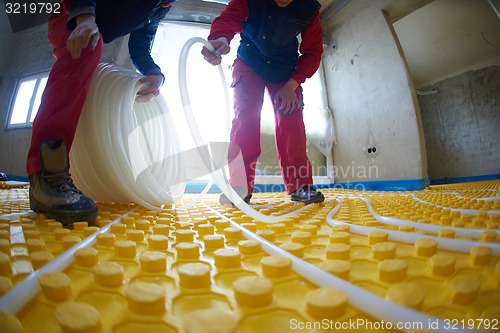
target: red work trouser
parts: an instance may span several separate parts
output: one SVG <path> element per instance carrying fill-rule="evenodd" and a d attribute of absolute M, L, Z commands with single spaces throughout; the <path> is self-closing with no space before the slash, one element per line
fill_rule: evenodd
<path fill-rule="evenodd" d="M 266 87 L 272 101 L 279 89 L 283 87 L 284 83 L 276 84 L 265 81 L 240 59 L 238 57 L 233 66 L 234 108 L 235 112 L 230 136 L 231 148 L 229 154 L 230 161 L 236 152 L 235 146 L 239 146 L 244 161 L 246 177 L 241 177 L 242 171 L 229 164 L 231 186 L 247 186 L 248 192 L 253 193 L 256 165 L 261 152 L 260 143 L 260 123 L 264 94 Z M 305 185 L 312 185 L 312 167 L 306 153 L 306 134 L 303 119 L 302 108 L 286 116 L 274 105 L 275 125 L 275 134 L 276 148 L 281 171 L 287 194 L 291 193 Z M 296 93 L 300 103 L 302 103 L 301 87 L 297 87 Z M 239 184 L 239 179 L 246 179 L 247 184 Z"/>
<path fill-rule="evenodd" d="M 75 134 L 79 118 L 84 105 L 89 87 L 103 51 L 103 43 L 101 37 L 96 48 L 92 50 L 88 47 L 82 50 L 81 56 L 77 59 L 73 59 L 66 46 L 67 40 L 71 33 L 66 28 L 68 2 L 63 2 L 63 9 L 60 14 L 54 14 L 51 18 L 48 25 L 48 38 L 54 49 L 53 54 L 56 59 L 49 76 L 41 101 L 40 107 L 33 123 L 31 144 L 27 159 L 27 170 L 28 176 L 41 170 L 38 148 L 39 143 L 47 140 L 64 139 L 69 153 Z"/>

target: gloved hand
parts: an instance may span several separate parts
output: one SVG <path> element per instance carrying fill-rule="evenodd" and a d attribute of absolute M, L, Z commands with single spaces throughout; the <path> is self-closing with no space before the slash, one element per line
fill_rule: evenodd
<path fill-rule="evenodd" d="M 225 37 L 221 37 L 214 40 L 210 40 L 208 41 L 215 49 L 214 53 L 212 53 L 204 46 L 201 52 L 204 57 L 206 61 L 213 65 L 218 65 L 221 63 L 222 55 L 228 54 L 230 50 L 229 43 Z"/>

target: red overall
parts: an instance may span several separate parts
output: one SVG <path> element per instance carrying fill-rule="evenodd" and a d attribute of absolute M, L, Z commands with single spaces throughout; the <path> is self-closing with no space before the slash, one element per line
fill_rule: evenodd
<path fill-rule="evenodd" d="M 38 148 L 39 143 L 47 140 L 64 139 L 69 153 L 75 135 L 79 118 L 85 102 L 89 87 L 103 51 L 103 42 L 101 37 L 94 51 L 89 47 L 82 49 L 79 59 L 73 59 L 66 46 L 66 42 L 71 33 L 66 28 L 69 6 L 68 2 L 62 2 L 63 8 L 60 14 L 54 14 L 48 24 L 48 39 L 54 48 L 53 54 L 56 59 L 49 76 L 45 90 L 42 97 L 41 104 L 33 124 L 31 146 L 28 153 L 27 162 L 27 172 L 29 176 L 36 172 L 41 171 Z"/>
<path fill-rule="evenodd" d="M 260 143 L 260 120 L 264 94 L 266 87 L 272 101 L 278 89 L 283 87 L 284 83 L 275 84 L 264 80 L 242 61 L 238 57 L 233 66 L 234 109 L 235 113 L 232 125 L 230 137 L 231 143 L 240 147 L 245 167 L 247 184 L 239 184 L 237 180 L 245 178 L 238 169 L 229 164 L 230 174 L 230 182 L 232 186 L 242 186 L 247 187 L 249 193 L 253 193 L 256 163 L 261 152 Z M 276 148 L 287 195 L 305 185 L 312 185 L 312 167 L 306 153 L 306 134 L 303 119 L 302 109 L 296 111 L 291 114 L 285 115 L 274 105 L 275 125 L 275 134 Z M 302 105 L 302 96 L 300 85 L 296 91 L 297 97 Z M 230 155 L 238 152 L 232 149 Z"/>

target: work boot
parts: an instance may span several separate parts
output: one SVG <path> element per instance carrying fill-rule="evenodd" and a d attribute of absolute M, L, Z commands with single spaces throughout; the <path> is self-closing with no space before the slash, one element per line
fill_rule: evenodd
<path fill-rule="evenodd" d="M 57 220 L 64 224 L 80 221 L 89 221 L 97 217 L 98 209 L 94 201 L 86 196 L 79 190 L 75 186 L 69 172 L 69 167 L 68 154 L 64 140 L 52 140 L 50 141 L 45 141 L 39 144 L 39 152 L 42 171 L 33 174 L 29 177 L 30 185 L 29 192 L 30 204 L 30 208 L 37 213 L 44 212 L 49 217 Z"/>
<path fill-rule="evenodd" d="M 321 192 L 316 190 L 314 186 L 310 186 L 306 185 L 293 192 L 290 196 L 292 201 L 305 203 L 306 205 L 308 204 L 315 203 L 319 203 L 324 201 L 324 196 Z"/>
<path fill-rule="evenodd" d="M 249 204 L 252 194 L 249 194 L 245 188 L 238 186 L 234 186 L 233 189 L 243 200 L 245 203 Z M 227 196 L 223 193 L 222 193 L 219 198 L 219 203 L 223 205 L 234 205 Z"/>

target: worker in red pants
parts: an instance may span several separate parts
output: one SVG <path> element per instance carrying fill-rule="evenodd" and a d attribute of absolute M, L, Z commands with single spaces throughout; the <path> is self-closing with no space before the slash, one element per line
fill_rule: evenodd
<path fill-rule="evenodd" d="M 140 95 L 159 94 L 159 88 L 163 83 L 164 77 L 159 66 L 155 64 L 150 54 L 152 45 L 160 20 L 164 18 L 174 0 L 127 0 L 117 1 L 63 0 L 59 12 L 52 15 L 48 25 L 48 38 L 54 49 L 53 54 L 56 59 L 51 71 L 42 97 L 41 104 L 33 124 L 31 144 L 27 159 L 27 171 L 30 182 L 30 208 L 36 212 L 45 212 L 48 216 L 66 224 L 77 221 L 88 221 L 95 218 L 98 212 L 96 204 L 75 187 L 69 173 L 69 153 L 91 81 L 103 51 L 103 43 L 108 43 L 122 36 L 130 34 L 129 49 L 131 60 L 139 71 L 146 76 L 140 81 L 150 85 L 141 91 Z"/>
<path fill-rule="evenodd" d="M 312 167 L 306 153 L 306 136 L 302 111 L 303 106 L 301 84 L 315 73 L 319 66 L 323 50 L 321 24 L 319 18 L 320 4 L 315 0 L 231 0 L 219 16 L 212 23 L 208 40 L 216 50 L 212 54 L 204 47 L 202 53 L 207 61 L 214 65 L 220 64 L 221 56 L 229 52 L 229 43 L 236 33 L 240 33 L 241 40 L 233 67 L 234 108 L 235 114 L 231 127 L 229 157 L 230 162 L 241 151 L 246 170 L 241 170 L 229 164 L 231 185 L 247 204 L 253 194 L 256 163 L 261 152 L 260 143 L 260 115 L 266 88 L 274 105 L 276 147 L 282 175 L 287 194 L 291 195 L 291 200 L 308 204 L 325 201 L 323 194 L 315 189 L 312 178 Z M 218 201 L 223 204 L 230 204 L 229 200 L 223 193 Z M 301 37 L 300 47 L 297 37 L 300 33 Z M 243 172 L 247 177 L 240 177 Z"/>

